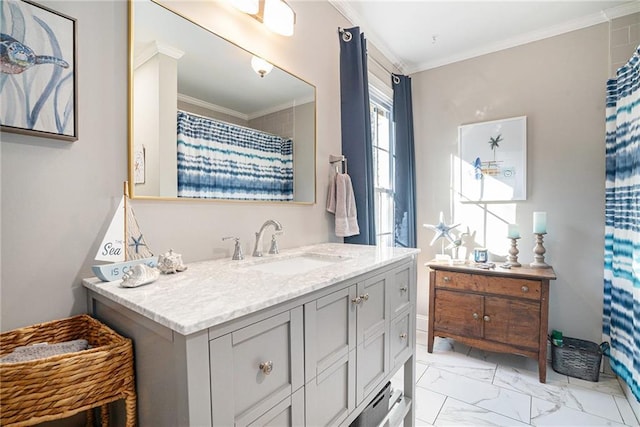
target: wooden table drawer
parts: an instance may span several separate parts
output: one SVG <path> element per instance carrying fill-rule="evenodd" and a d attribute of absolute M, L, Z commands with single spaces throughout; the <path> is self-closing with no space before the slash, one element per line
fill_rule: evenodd
<path fill-rule="evenodd" d="M 435 288 L 445 288 L 516 297 L 539 301 L 541 293 L 541 286 L 539 281 L 523 279 L 475 274 L 445 271 L 436 271 Z"/>

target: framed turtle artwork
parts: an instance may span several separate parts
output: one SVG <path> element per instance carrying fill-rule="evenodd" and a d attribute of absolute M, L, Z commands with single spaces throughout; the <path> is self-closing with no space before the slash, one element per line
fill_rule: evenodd
<path fill-rule="evenodd" d="M 0 129 L 4 132 L 10 132 L 76 142 L 78 135 L 76 44 L 76 20 L 72 18 L 33 2 L 25 0 L 1 0 L 0 6 Z"/>

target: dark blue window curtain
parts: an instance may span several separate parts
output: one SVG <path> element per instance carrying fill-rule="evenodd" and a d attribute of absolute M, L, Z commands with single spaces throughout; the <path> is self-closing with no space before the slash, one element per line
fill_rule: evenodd
<path fill-rule="evenodd" d="M 395 219 L 394 242 L 395 246 L 416 248 L 416 211 L 415 202 L 416 198 L 415 181 L 415 157 L 412 100 L 411 85 L 411 79 L 407 76 L 391 74 L 393 93 L 393 118 L 395 125 L 395 170 L 394 183 L 395 201 Z"/>
<path fill-rule="evenodd" d="M 358 26 L 352 28 L 339 30 L 340 54 L 341 119 L 342 139 L 342 154 L 348 159 L 348 171 L 351 178 L 356 202 L 357 218 L 360 231 L 359 235 L 344 238 L 345 243 L 376 245 L 374 197 L 373 162 L 367 69 L 366 41 Z"/>

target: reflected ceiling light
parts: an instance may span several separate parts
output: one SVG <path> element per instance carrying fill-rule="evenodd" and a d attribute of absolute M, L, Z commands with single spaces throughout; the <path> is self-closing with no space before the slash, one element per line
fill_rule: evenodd
<path fill-rule="evenodd" d="M 229 0 L 234 7 L 250 15 L 260 22 L 264 23 L 272 32 L 286 36 L 292 36 L 294 32 L 295 18 L 295 13 L 291 7 L 283 0 Z"/>
<path fill-rule="evenodd" d="M 273 70 L 273 65 L 265 60 L 254 55 L 251 60 L 251 65 L 254 71 L 262 78 Z"/>

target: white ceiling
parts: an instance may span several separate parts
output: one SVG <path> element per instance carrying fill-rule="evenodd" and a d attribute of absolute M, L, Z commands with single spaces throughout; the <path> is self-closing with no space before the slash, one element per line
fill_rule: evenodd
<path fill-rule="evenodd" d="M 393 0 L 328 0 L 355 25 L 360 27 L 368 41 L 374 45 L 405 74 L 409 74 L 564 33 L 604 22 L 622 16 L 640 11 L 640 1 L 582 1 L 578 0 L 560 1 L 523 1 L 517 0 L 491 1 L 477 0 L 473 1 Z"/>

